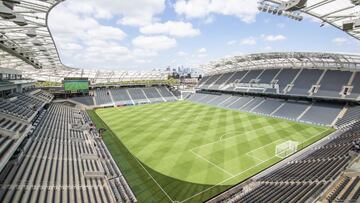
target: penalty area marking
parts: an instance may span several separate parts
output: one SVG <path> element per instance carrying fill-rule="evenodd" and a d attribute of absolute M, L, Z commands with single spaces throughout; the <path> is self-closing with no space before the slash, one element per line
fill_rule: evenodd
<path fill-rule="evenodd" d="M 191 199 L 192 198 L 197 196 L 203 193 L 216 187 L 221 185 L 226 182 L 231 180 L 236 177 L 237 177 L 250 170 L 270 160 L 276 157 L 277 156 L 274 156 L 272 157 L 267 160 L 261 162 L 249 168 L 247 168 L 247 169 L 224 180 L 206 189 L 187 198 L 185 200 L 181 201 L 182 202 L 180 203 L 185 202 Z"/>
<path fill-rule="evenodd" d="M 182 201 L 180 202 L 182 203 L 187 201 L 197 196 L 214 188 L 221 185 L 226 182 L 232 180 L 232 179 L 237 177 L 247 172 L 248 171 L 253 169 L 259 166 L 260 165 L 265 163 L 275 158 L 279 158 L 275 156 L 272 157 L 266 160 L 262 161 L 259 163 L 251 167 L 246 169 L 246 170 L 239 172 L 241 173 L 235 174 L 235 175 L 224 180 L 208 188 L 193 195 L 189 197 Z M 318 136 L 323 133 L 327 131 L 329 129 L 327 129 L 317 134 L 316 135 L 306 139 L 305 141 L 306 141 L 313 138 L 314 137 Z M 298 151 L 302 150 L 304 149 L 301 149 Z M 300 142 L 303 143 L 305 142 Z"/>
<path fill-rule="evenodd" d="M 239 131 L 232 131 L 221 136 L 220 139 L 213 142 L 208 143 L 203 145 L 198 146 L 191 149 L 192 150 L 205 147 L 206 146 L 214 144 L 220 142 L 222 142 L 229 139 L 235 138 L 241 136 L 246 135 L 250 133 L 253 133 L 257 131 L 266 129 L 266 127 L 262 128 L 259 128 L 254 130 L 246 131 L 240 134 L 233 136 L 225 138 L 223 138 L 223 136 L 231 134 L 238 132 L 241 132 Z"/>
<path fill-rule="evenodd" d="M 250 154 L 250 153 L 254 153 L 253 152 L 266 147 L 270 145 L 272 145 L 279 142 L 285 142 L 288 140 L 283 139 L 279 139 L 277 140 L 272 142 L 257 148 L 250 151 L 245 154 L 250 157 L 251 157 L 260 161 L 266 161 L 255 156 Z"/>
<path fill-rule="evenodd" d="M 192 150 L 190 150 L 194 155 L 203 160 L 207 162 L 223 172 L 232 177 L 233 175 L 234 177 L 234 175 L 221 167 L 210 161 L 202 156 L 198 154 Z"/>

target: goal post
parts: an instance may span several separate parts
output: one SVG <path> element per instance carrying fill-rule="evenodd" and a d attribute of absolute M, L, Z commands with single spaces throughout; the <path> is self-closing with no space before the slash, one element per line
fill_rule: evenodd
<path fill-rule="evenodd" d="M 290 140 L 285 142 L 284 142 L 277 145 L 276 144 L 275 155 L 276 156 L 280 158 L 285 158 L 291 155 L 296 152 L 298 147 L 299 143 L 295 141 Z"/>

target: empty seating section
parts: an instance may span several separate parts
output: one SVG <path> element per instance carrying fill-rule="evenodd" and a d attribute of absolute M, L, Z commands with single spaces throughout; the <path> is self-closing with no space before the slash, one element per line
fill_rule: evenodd
<path fill-rule="evenodd" d="M 7 117 L 4 117 L 0 115 L 0 133 L 7 135 L 15 135 L 17 136 L 23 134 L 27 129 L 30 125 L 24 122 L 22 122 L 19 120 L 11 119 Z"/>
<path fill-rule="evenodd" d="M 311 105 L 310 103 L 302 102 L 294 102 L 288 101 L 279 109 L 275 112 L 274 111 L 273 116 L 287 119 L 292 120 L 297 120 L 300 115 Z"/>
<path fill-rule="evenodd" d="M 133 103 L 128 93 L 127 89 L 110 89 L 110 91 L 114 100 L 114 102 L 124 104 L 133 104 Z"/>
<path fill-rule="evenodd" d="M 31 120 L 36 114 L 45 104 L 51 101 L 52 97 L 46 100 L 46 101 L 39 97 L 39 99 L 36 95 L 28 94 L 24 94 L 14 93 L 16 94 L 12 94 L 10 99 L 6 100 L 0 101 L 0 114 L 5 114 L 12 117 L 25 121 L 30 122 Z M 42 93 L 47 95 L 48 94 L 42 91 L 41 90 Z"/>
<path fill-rule="evenodd" d="M 27 121 L 28 120 L 34 115 L 36 111 L 32 109 L 27 106 L 23 106 L 15 104 L 14 102 L 8 101 L 4 100 L 6 101 L 0 101 L 0 112 L 5 114 L 19 118 L 19 119 Z"/>
<path fill-rule="evenodd" d="M 209 76 L 205 76 L 199 83 L 198 88 L 202 89 L 221 90 L 244 92 L 288 95 L 291 96 L 319 97 L 356 100 L 360 99 L 360 73 L 351 71 L 343 70 L 306 69 L 284 68 L 283 69 L 273 68 L 274 69 L 252 70 L 243 70 L 235 72 L 231 72 Z M 234 83 L 245 83 L 260 84 L 252 87 L 244 86 L 235 88 Z M 345 87 L 348 87 L 346 95 L 342 95 Z M 266 87 L 265 84 L 272 85 Z M 314 85 L 315 89 L 311 89 Z"/>
<path fill-rule="evenodd" d="M 343 86 L 347 85 L 351 76 L 352 76 L 352 72 L 347 71 L 329 70 L 325 73 L 325 74 L 320 83 L 320 87 L 318 91 L 316 92 L 315 96 L 328 97 L 341 97 L 340 93 L 342 92 Z"/>
<path fill-rule="evenodd" d="M 210 78 L 201 86 L 204 88 L 209 88 L 212 84 L 218 80 L 221 75 L 220 73 L 220 75 L 216 75 L 210 76 Z"/>
<path fill-rule="evenodd" d="M 359 176 L 357 177 L 344 177 L 339 181 L 338 185 L 334 189 L 326 198 L 327 201 L 332 202 L 358 202 L 360 194 L 360 178 Z"/>
<path fill-rule="evenodd" d="M 285 93 L 284 91 L 287 86 L 287 85 L 291 84 L 291 83 L 296 76 L 300 70 L 301 69 L 282 69 L 281 71 L 274 80 L 273 82 L 279 86 L 279 94 L 283 94 Z M 265 91 L 269 93 L 277 93 L 276 91 L 272 89 L 269 89 Z"/>
<path fill-rule="evenodd" d="M 264 71 L 258 79 L 258 83 L 261 83 L 270 84 L 274 78 L 278 73 L 281 70 L 279 69 L 268 69 Z"/>
<path fill-rule="evenodd" d="M 327 145 L 316 150 L 304 159 L 320 159 L 327 156 L 332 157 L 338 157 L 336 158 L 347 156 L 349 152 L 349 151 L 352 147 L 352 143 L 338 144 L 334 143 L 334 144 Z"/>
<path fill-rule="evenodd" d="M 319 196 L 325 196 L 326 201 L 318 201 L 321 202 L 359 202 L 360 194 L 360 176 L 350 177 L 344 176 L 342 172 L 346 170 L 348 165 L 354 160 L 358 160 L 358 155 L 352 152 L 354 141 L 359 140 L 360 136 L 360 122 L 352 127 L 354 128 L 341 132 L 330 141 L 313 149 L 310 153 L 306 153 L 292 160 L 265 174 L 246 183 L 234 187 L 214 198 L 207 203 L 220 202 L 289 202 L 293 203 L 300 202 L 315 202 L 323 197 Z M 332 192 L 322 193 L 326 188 L 330 188 Z"/>
<path fill-rule="evenodd" d="M 109 106 L 118 105 L 131 105 L 138 104 L 151 103 L 171 101 L 176 101 L 177 99 L 170 91 L 167 87 L 160 86 L 162 87 L 154 87 L 132 88 L 121 88 L 101 90 L 96 90 L 96 95 L 95 97 L 96 101 L 96 105 L 105 105 Z M 84 101 L 80 103 L 85 103 Z"/>
<path fill-rule="evenodd" d="M 326 186 L 324 183 L 265 183 L 260 185 L 255 189 L 243 196 L 238 195 L 234 194 L 233 196 L 228 199 L 224 199 L 218 202 L 226 203 L 227 202 L 281 202 L 292 203 L 303 202 Z"/>
<path fill-rule="evenodd" d="M 207 94 L 195 93 L 197 94 L 193 94 L 188 100 L 196 102 L 200 101 L 202 99 L 207 96 Z"/>
<path fill-rule="evenodd" d="M 53 98 L 54 96 L 51 94 L 47 92 L 41 90 L 37 90 L 29 94 L 35 96 L 37 98 L 42 100 L 46 102 L 50 102 Z"/>
<path fill-rule="evenodd" d="M 14 101 L 14 103 L 20 106 L 26 106 L 33 109 L 35 108 L 38 109 L 42 107 L 42 106 L 45 102 L 40 99 L 39 99 L 35 97 L 30 96 L 32 95 L 20 94 L 17 93 L 12 95 L 17 98 Z"/>
<path fill-rule="evenodd" d="M 164 101 L 162 97 L 158 91 L 155 87 L 150 87 L 152 88 L 145 88 L 143 89 L 146 96 L 152 103 L 155 102 L 162 102 Z"/>
<path fill-rule="evenodd" d="M 160 87 L 156 87 L 157 91 L 158 89 L 160 93 L 163 98 L 165 98 L 166 101 L 176 101 L 177 99 L 170 91 L 167 87 L 162 86 Z"/>
<path fill-rule="evenodd" d="M 95 95 L 96 105 L 105 105 L 112 104 L 112 101 L 110 95 L 109 97 L 109 93 L 107 89 L 96 89 L 95 91 Z"/>
<path fill-rule="evenodd" d="M 360 96 L 360 72 L 357 72 L 353 80 L 351 86 L 352 84 L 353 88 L 351 91 L 351 94 L 345 97 L 349 99 L 353 99 L 357 100 Z"/>
<path fill-rule="evenodd" d="M 248 70 L 244 70 L 246 71 L 239 71 L 234 73 L 236 74 L 233 74 L 230 78 L 226 83 L 226 84 L 230 84 L 235 82 L 236 81 L 240 81 L 248 72 Z"/>
<path fill-rule="evenodd" d="M 222 102 L 223 101 L 224 101 L 230 98 L 232 96 L 228 95 L 220 95 L 222 96 L 218 96 L 214 97 L 214 99 L 208 101 L 207 103 L 212 105 L 216 105 Z"/>
<path fill-rule="evenodd" d="M 0 202 L 77 202 L 135 202 L 136 199 L 129 186 L 114 162 L 102 141 L 94 130 L 89 130 L 90 128 L 88 124 L 90 120 L 85 112 L 58 104 L 51 104 L 49 108 L 43 117 L 38 117 L 41 121 L 27 139 L 23 149 L 23 153 L 18 155 L 15 162 L 9 162 L 1 173 L 0 192 Z M 76 124 L 82 128 L 75 128 L 73 124 Z"/>
<path fill-rule="evenodd" d="M 225 73 L 221 75 L 210 89 L 219 89 L 221 85 L 222 86 L 226 81 L 228 81 L 230 77 L 235 73 L 231 72 L 229 73 Z"/>
<path fill-rule="evenodd" d="M 344 107 L 342 105 L 323 103 L 314 103 L 299 101 L 286 101 L 279 99 L 274 99 L 258 97 L 240 96 L 234 96 L 223 94 L 223 95 L 199 93 L 195 93 L 190 97 L 187 100 L 195 102 L 204 103 L 225 108 L 254 113 L 269 116 L 313 124 L 331 126 L 340 114 Z"/>
<path fill-rule="evenodd" d="M 294 85 L 291 89 L 287 94 L 292 95 L 297 95 L 308 96 L 310 90 L 313 85 L 316 85 L 317 82 L 320 78 L 324 70 L 312 69 L 303 69 L 299 76 L 297 78 L 293 85 Z"/>
<path fill-rule="evenodd" d="M 199 99 L 198 103 L 199 102 L 204 103 L 206 104 L 210 101 L 214 100 L 218 95 L 206 94 L 203 98 Z"/>
<path fill-rule="evenodd" d="M 142 89 L 134 88 L 130 88 L 132 89 L 128 89 L 128 91 L 132 99 L 136 104 L 141 103 L 149 103 L 149 100 L 147 99 L 145 94 L 144 93 Z"/>
<path fill-rule="evenodd" d="M 253 99 L 242 107 L 241 106 L 240 110 L 249 112 L 253 112 L 253 108 L 254 109 L 264 101 L 264 99 L 262 98 L 253 98 Z"/>
<path fill-rule="evenodd" d="M 9 100 L 3 100 L 0 104 L 0 167 L 0 171 L 2 171 L 19 146 L 23 141 L 27 134 L 30 130 L 31 126 L 32 118 L 35 118 L 40 109 L 48 102 L 45 101 L 51 101 L 53 97 L 51 94 L 47 99 L 42 99 L 40 95 L 47 95 L 49 94 L 42 91 L 39 91 L 37 95 L 25 94 L 13 94 Z"/>
<path fill-rule="evenodd" d="M 215 105 L 225 108 L 229 108 L 230 104 L 231 105 L 239 99 L 240 98 L 236 96 L 232 96 L 222 101 Z"/>
<path fill-rule="evenodd" d="M 228 108 L 233 109 L 240 109 L 254 99 L 251 97 L 237 97 L 237 100 L 228 106 Z"/>
<path fill-rule="evenodd" d="M 252 83 L 257 84 L 266 84 L 270 85 L 274 77 L 276 76 L 280 69 L 267 69 L 263 71 L 256 80 L 253 80 Z M 263 92 L 267 90 L 267 88 L 250 88 L 249 87 L 248 92 L 254 92 L 254 93 L 258 92 Z"/>
<path fill-rule="evenodd" d="M 89 96 L 84 96 L 82 97 L 72 97 L 71 100 L 72 100 L 79 103 L 89 106 L 93 106 L 94 104 L 94 102 L 93 97 Z"/>
<path fill-rule="evenodd" d="M 275 100 L 267 99 L 269 100 L 265 100 L 261 105 L 257 107 L 254 111 L 256 113 L 262 114 L 269 115 L 277 109 L 283 104 L 283 101 L 279 100 Z"/>
<path fill-rule="evenodd" d="M 307 181 L 324 180 L 329 180 L 332 178 L 344 168 L 349 161 L 350 157 L 344 158 L 322 159 L 308 159 L 300 161 L 295 161 L 286 165 L 286 167 L 281 168 L 270 174 L 261 178 L 260 181 Z"/>
<path fill-rule="evenodd" d="M 256 79 L 262 72 L 262 70 L 250 70 L 247 74 L 243 79 L 238 81 L 240 83 L 250 83 L 251 81 Z"/>
<path fill-rule="evenodd" d="M 10 136 L 5 136 L 0 133 L 0 171 L 3 169 L 7 162 L 10 158 L 16 149 L 16 145 L 17 139 L 14 138 Z"/>
<path fill-rule="evenodd" d="M 204 84 L 210 77 L 211 76 L 205 76 L 202 78 L 201 79 L 198 84 L 200 86 Z"/>
<path fill-rule="evenodd" d="M 342 105 L 332 104 L 326 104 L 322 103 L 320 104 L 313 104 L 300 119 L 301 121 L 315 123 L 326 125 L 329 125 L 333 123 L 338 116 L 341 111 L 342 111 L 343 107 Z"/>
<path fill-rule="evenodd" d="M 349 107 L 345 115 L 340 119 L 338 121 L 336 125 L 339 126 L 341 126 L 349 124 L 360 121 L 360 106 L 352 106 L 354 107 Z"/>

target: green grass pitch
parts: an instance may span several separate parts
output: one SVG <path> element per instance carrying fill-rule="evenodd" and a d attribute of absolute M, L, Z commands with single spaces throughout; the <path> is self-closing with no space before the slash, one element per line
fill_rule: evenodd
<path fill-rule="evenodd" d="M 291 140 L 299 142 L 299 148 L 303 148 L 331 133 L 332 129 L 266 117 L 194 103 L 184 101 L 180 102 L 163 103 L 129 107 L 101 109 L 96 110 L 96 115 L 92 112 L 90 114 L 97 125 L 102 125 L 110 130 L 103 139 L 124 173 L 140 202 L 156 202 L 185 201 L 189 202 L 202 201 L 223 190 L 252 176 L 281 160 L 275 156 L 275 145 Z M 161 199 L 154 199 L 150 193 L 158 194 Z M 145 179 L 143 183 L 139 183 L 139 179 Z M 132 183 L 132 178 L 138 183 Z"/>

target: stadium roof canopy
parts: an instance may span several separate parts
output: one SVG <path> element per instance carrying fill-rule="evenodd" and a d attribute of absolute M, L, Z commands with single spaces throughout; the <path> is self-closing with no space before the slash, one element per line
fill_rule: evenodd
<path fill-rule="evenodd" d="M 154 71 L 143 72 L 133 71 L 109 71 L 83 70 L 66 66 L 62 63 L 55 44 L 48 26 L 48 13 L 63 0 L 4 0 L 0 2 L 0 67 L 21 70 L 24 76 L 42 80 L 59 81 L 66 77 L 87 77 L 98 83 L 109 82 L 114 82 L 126 80 L 157 80 L 166 79 L 166 75 L 164 72 Z"/>
<path fill-rule="evenodd" d="M 360 55 L 347 55 L 343 54 L 323 53 L 294 52 L 283 53 L 285 52 L 278 53 L 273 52 L 275 53 L 264 53 L 230 57 L 211 62 L 201 67 L 207 74 L 213 74 L 229 72 L 237 70 L 254 69 L 288 68 L 322 68 L 341 69 L 356 70 L 360 71 Z"/>
<path fill-rule="evenodd" d="M 295 11 L 298 12 L 302 12 L 317 18 L 325 23 L 332 25 L 344 31 L 355 38 L 360 39 L 360 0 L 300 0 L 300 2 L 306 2 L 305 7 Z M 269 3 L 272 4 L 279 5 L 285 2 L 284 0 L 262 0 L 259 4 Z M 272 13 L 276 15 L 285 15 L 278 13 L 279 9 L 274 9 Z M 286 12 L 286 16 L 290 12 Z"/>

